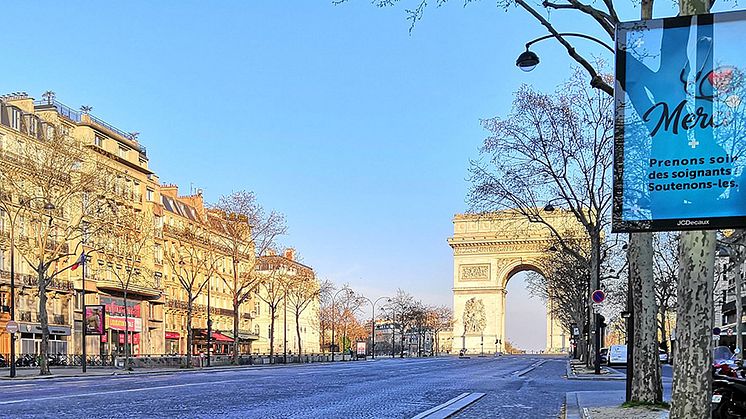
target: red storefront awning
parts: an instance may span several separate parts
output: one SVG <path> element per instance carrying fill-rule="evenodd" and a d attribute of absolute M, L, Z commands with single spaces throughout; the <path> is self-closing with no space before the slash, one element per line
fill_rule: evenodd
<path fill-rule="evenodd" d="M 178 339 L 180 338 L 180 334 L 177 332 L 165 332 L 165 339 Z"/>
<path fill-rule="evenodd" d="M 229 342 L 231 343 L 235 341 L 229 337 L 217 332 L 212 332 L 212 339 L 217 342 Z"/>

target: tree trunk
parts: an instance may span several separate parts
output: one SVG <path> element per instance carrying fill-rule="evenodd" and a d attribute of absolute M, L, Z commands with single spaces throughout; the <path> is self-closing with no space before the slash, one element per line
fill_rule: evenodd
<path fill-rule="evenodd" d="M 270 337 L 269 335 L 270 341 L 270 363 L 274 363 L 274 350 L 275 324 L 275 320 L 276 306 L 270 306 L 270 313 L 271 317 L 270 326 Z"/>
<path fill-rule="evenodd" d="M 297 308 L 295 310 L 295 318 L 296 330 L 298 342 L 297 348 L 298 352 L 298 355 L 301 355 L 302 351 L 301 338 L 301 331 L 299 323 L 300 316 L 301 314 Z"/>
<path fill-rule="evenodd" d="M 599 356 L 600 344 L 600 328 L 597 328 L 598 317 L 594 312 L 592 306 L 593 302 L 589 295 L 587 300 L 589 308 L 589 335 L 591 338 L 589 344 L 590 350 L 588 360 L 593 367 L 596 373 L 600 373 L 600 360 Z M 600 246 L 601 240 L 599 231 L 594 231 L 591 235 L 590 279 L 589 294 L 601 288 L 600 283 Z"/>
<path fill-rule="evenodd" d="M 186 358 L 187 356 L 186 365 L 187 368 L 192 368 L 193 336 L 192 319 L 193 305 L 193 301 L 191 293 L 188 294 L 187 315 L 187 351 Z"/>
<path fill-rule="evenodd" d="M 233 323 L 234 345 L 232 362 L 234 365 L 238 365 L 239 339 L 239 305 L 237 295 L 234 295 L 233 302 L 233 311 L 234 309 L 233 317 Z"/>
<path fill-rule="evenodd" d="M 713 289 L 715 245 L 715 233 L 711 231 L 682 232 L 679 253 L 679 274 L 677 310 L 677 322 L 675 328 L 677 344 L 674 349 L 674 366 L 672 400 L 670 415 L 671 419 L 705 418 L 710 416 L 712 384 L 711 370 L 712 364 Z"/>
<path fill-rule="evenodd" d="M 660 315 L 659 319 L 659 323 L 660 339 L 662 348 L 669 352 L 668 337 L 668 331 L 666 325 L 666 319 L 668 311 L 665 307 L 665 302 L 658 307 Z"/>
<path fill-rule="evenodd" d="M 128 314 L 128 307 L 127 303 L 128 301 L 126 288 L 125 286 L 124 295 L 124 300 L 125 322 L 125 341 L 124 345 L 125 353 L 125 369 L 128 370 L 130 369 L 129 350 L 129 343 Z"/>
<path fill-rule="evenodd" d="M 238 299 L 239 295 L 238 294 L 239 289 L 238 286 L 238 260 L 234 258 L 232 262 L 233 262 L 234 287 L 233 290 L 233 311 L 234 309 L 233 318 L 233 325 L 234 341 L 233 358 L 232 362 L 234 365 L 238 365 L 239 341 L 239 307 L 240 305 Z"/>
<path fill-rule="evenodd" d="M 647 403 L 662 403 L 662 384 L 657 337 L 657 313 L 652 266 L 653 257 L 652 238 L 652 233 L 631 233 L 629 249 L 630 267 L 629 271 L 633 288 L 632 294 L 634 331 L 631 401 Z"/>
<path fill-rule="evenodd" d="M 40 263 L 37 269 L 39 300 L 39 320 L 42 331 L 42 338 L 40 348 L 39 358 L 40 375 L 50 375 L 48 359 L 49 335 L 47 304 L 47 282 L 44 273 L 43 263 Z"/>
<path fill-rule="evenodd" d="M 400 358 L 403 358 L 404 346 L 403 341 L 404 343 L 404 328 L 405 327 L 401 326 L 400 331 Z"/>

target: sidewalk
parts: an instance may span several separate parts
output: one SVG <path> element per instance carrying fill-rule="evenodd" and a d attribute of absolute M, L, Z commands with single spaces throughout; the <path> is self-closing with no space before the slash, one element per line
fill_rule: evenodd
<path fill-rule="evenodd" d="M 566 393 L 566 408 L 565 419 L 591 419 L 595 418 L 610 419 L 625 419 L 629 418 L 648 419 L 661 419 L 670 417 L 667 410 L 659 410 L 643 407 L 625 408 L 621 406 L 625 399 L 625 391 L 590 391 L 572 392 Z"/>
<path fill-rule="evenodd" d="M 38 368 L 17 368 L 15 378 L 10 378 L 8 368 L 0 369 L 0 380 L 5 380 L 9 381 L 20 380 L 50 379 L 61 378 L 84 377 L 103 376 L 139 374 L 155 374 L 172 373 L 182 371 L 201 371 L 201 368 L 194 368 L 190 370 L 173 368 L 160 368 L 138 369 L 131 371 L 109 367 L 88 367 L 86 373 L 83 373 L 80 366 L 74 367 L 50 367 L 52 375 L 40 376 Z M 209 368 L 209 370 L 217 369 L 221 367 Z"/>
<path fill-rule="evenodd" d="M 214 371 L 237 370 L 257 368 L 278 367 L 285 367 L 307 365 L 317 365 L 322 363 L 289 363 L 242 365 L 232 365 L 208 367 L 195 367 L 190 369 L 182 368 L 135 368 L 131 372 L 120 368 L 89 366 L 84 374 L 80 366 L 54 367 L 50 367 L 51 375 L 40 376 L 38 367 L 29 367 L 17 368 L 16 372 L 17 376 L 14 378 L 9 378 L 9 368 L 0 368 L 0 381 L 4 380 L 8 381 L 25 380 L 52 379 L 77 378 L 85 377 L 106 376 L 160 374 L 187 373 L 205 373 Z M 346 362 L 351 361 L 335 361 L 335 363 Z M 329 364 L 332 362 L 323 362 L 323 364 Z"/>

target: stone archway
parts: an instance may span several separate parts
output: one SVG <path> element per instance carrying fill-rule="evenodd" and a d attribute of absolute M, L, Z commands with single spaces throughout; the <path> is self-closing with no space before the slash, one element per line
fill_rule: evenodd
<path fill-rule="evenodd" d="M 548 228 L 542 224 L 529 222 L 524 215 L 511 210 L 475 215 L 457 214 L 454 218 L 454 235 L 447 240 L 454 252 L 454 285 L 453 289 L 454 305 L 453 350 L 466 348 L 470 354 L 503 352 L 505 348 L 505 312 L 506 286 L 511 277 L 521 271 L 530 270 L 542 273 L 541 260 L 554 242 Z M 547 306 L 546 353 L 566 352 L 569 348 L 569 336 L 552 314 L 552 310 Z M 563 211 L 542 214 L 543 218 L 559 231 L 568 232 L 577 232 L 576 238 L 584 238 L 584 233 L 572 214 Z"/>

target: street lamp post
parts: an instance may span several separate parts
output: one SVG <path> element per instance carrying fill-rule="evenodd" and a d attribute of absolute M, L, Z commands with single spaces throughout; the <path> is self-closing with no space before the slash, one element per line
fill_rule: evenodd
<path fill-rule="evenodd" d="M 337 296 L 342 292 L 351 293 L 352 291 L 348 288 L 342 288 L 333 295 L 332 300 L 332 341 L 330 346 L 331 354 L 331 361 L 334 362 L 334 358 L 335 350 L 334 352 L 335 344 L 335 317 L 336 312 L 335 307 L 335 301 Z"/>
<path fill-rule="evenodd" d="M 371 333 L 371 350 L 372 358 L 375 358 L 375 305 L 381 300 L 385 298 L 389 302 L 392 300 L 388 297 L 383 296 L 373 301 L 366 297 L 362 297 L 372 304 L 372 310 Z"/>

